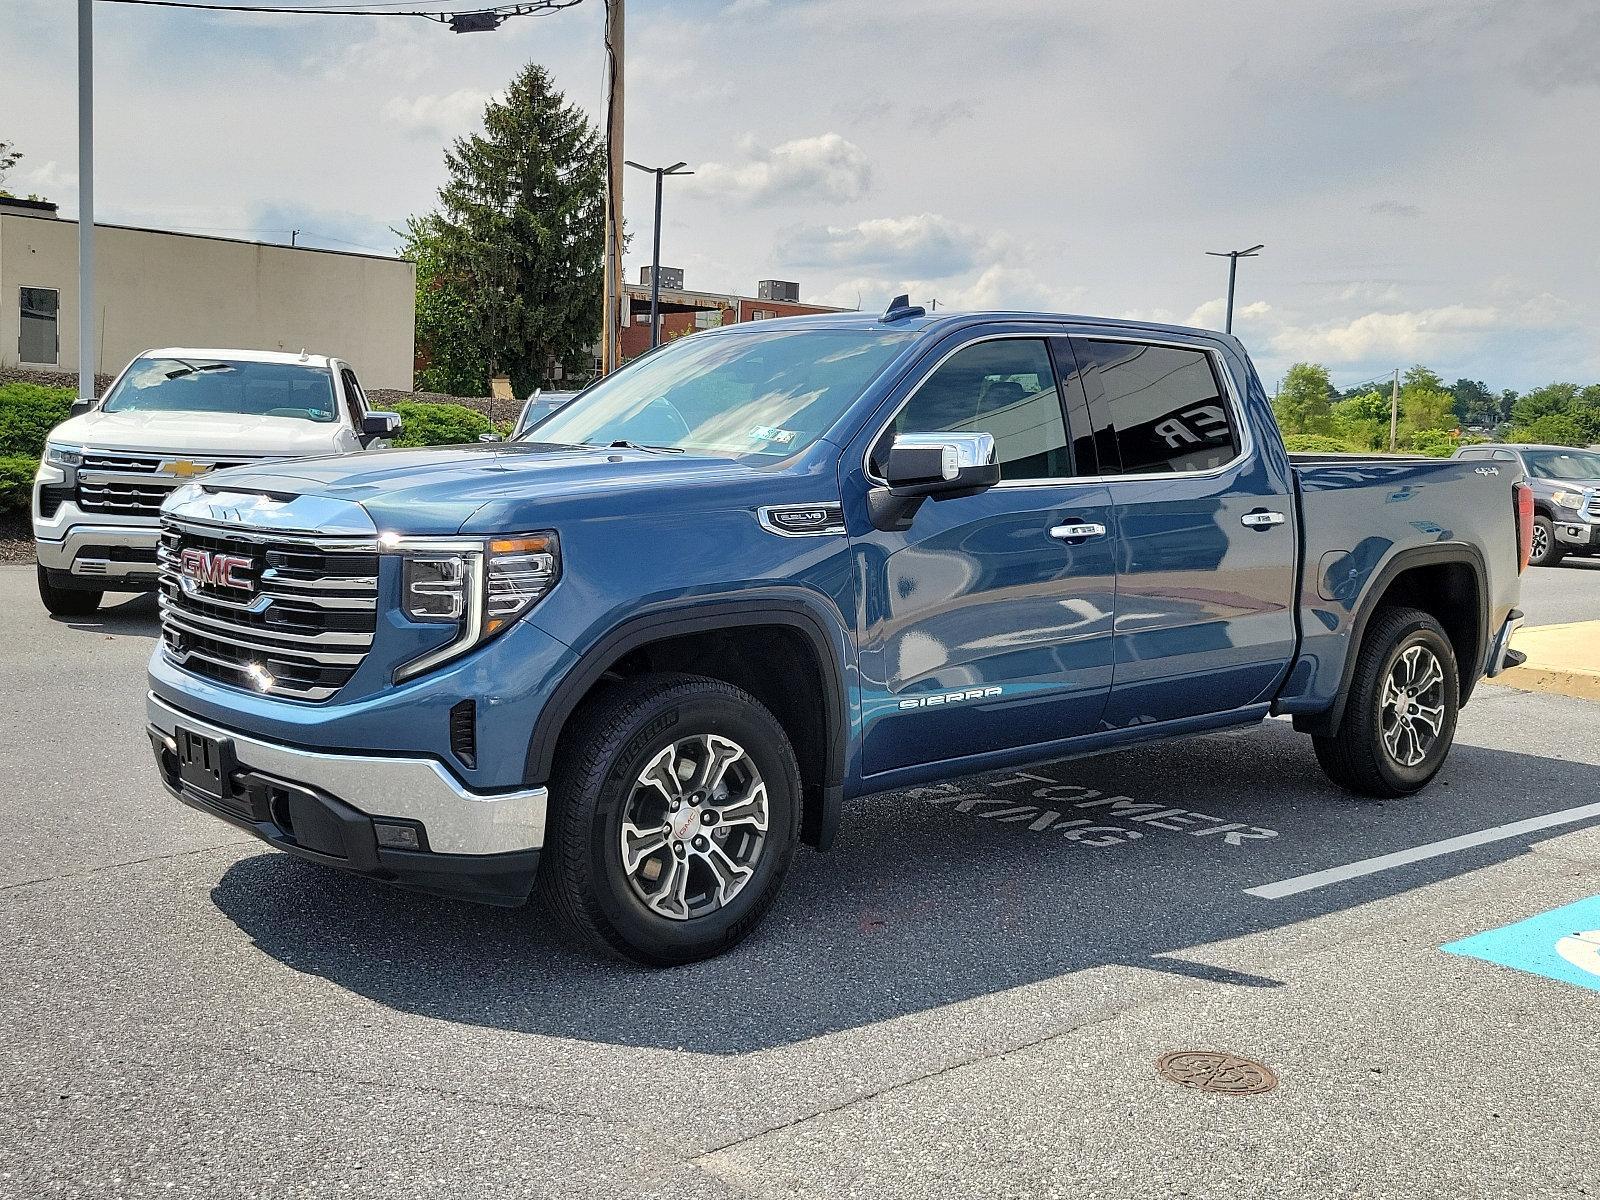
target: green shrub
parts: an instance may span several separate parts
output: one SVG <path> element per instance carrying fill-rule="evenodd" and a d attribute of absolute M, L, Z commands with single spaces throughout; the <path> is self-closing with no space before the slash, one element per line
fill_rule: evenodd
<path fill-rule="evenodd" d="M 402 417 L 403 428 L 392 444 L 401 447 L 448 445 L 475 442 L 480 434 L 492 432 L 491 424 L 486 416 L 460 405 L 410 401 L 396 403 L 392 409 Z"/>
<path fill-rule="evenodd" d="M 1285 446 L 1290 452 L 1309 453 L 1356 453 L 1361 452 L 1349 442 L 1341 438 L 1320 434 L 1291 434 L 1284 437 Z"/>
<path fill-rule="evenodd" d="M 0 512 L 24 511 L 30 508 L 33 483 L 38 463 L 37 457 L 22 455 L 0 455 Z"/>
<path fill-rule="evenodd" d="M 1447 457 L 1453 454 L 1459 443 L 1447 430 L 1439 429 L 1418 430 L 1409 440 L 1409 449 L 1415 453 L 1436 457 Z"/>
<path fill-rule="evenodd" d="M 50 429 L 68 418 L 70 407 L 76 394 L 73 389 L 49 387 L 27 383 L 0 384 L 0 456 L 30 456 L 36 463 L 42 454 L 46 435 Z"/>

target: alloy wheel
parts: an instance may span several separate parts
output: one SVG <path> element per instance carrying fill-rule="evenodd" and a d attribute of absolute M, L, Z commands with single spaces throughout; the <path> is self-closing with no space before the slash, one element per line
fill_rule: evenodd
<path fill-rule="evenodd" d="M 703 734 L 677 740 L 654 755 L 635 780 L 624 809 L 619 841 L 622 865 L 633 892 L 654 914 L 678 921 L 703 916 L 727 906 L 752 879 L 766 840 L 769 819 L 767 789 L 750 755 L 739 744 L 721 735 Z"/>
<path fill-rule="evenodd" d="M 1535 561 L 1540 561 L 1548 554 L 1550 547 L 1550 535 L 1545 526 L 1535 523 L 1532 533 L 1531 551 L 1530 558 Z"/>
<path fill-rule="evenodd" d="M 1424 645 L 1411 645 L 1395 661 L 1384 684 L 1380 703 L 1383 741 L 1387 752 L 1396 763 L 1411 769 L 1424 762 L 1437 744 L 1443 727 L 1445 709 L 1444 672 L 1437 656 Z"/>

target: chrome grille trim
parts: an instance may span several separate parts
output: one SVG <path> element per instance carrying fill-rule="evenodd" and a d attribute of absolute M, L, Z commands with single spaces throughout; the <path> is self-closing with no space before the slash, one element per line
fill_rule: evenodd
<path fill-rule="evenodd" d="M 164 463 L 186 461 L 206 468 L 205 473 L 259 461 L 255 458 L 167 455 L 85 449 L 78 473 L 78 505 L 86 511 L 126 514 L 156 517 L 165 498 L 190 479 L 162 469 Z"/>
<path fill-rule="evenodd" d="M 375 539 L 306 535 L 223 526 L 165 516 L 157 552 L 163 647 L 168 659 L 184 669 L 229 685 L 299 700 L 318 701 L 332 697 L 357 670 L 370 651 L 376 630 L 378 547 Z M 191 547 L 249 558 L 249 593 L 182 579 L 179 568 L 183 550 Z"/>

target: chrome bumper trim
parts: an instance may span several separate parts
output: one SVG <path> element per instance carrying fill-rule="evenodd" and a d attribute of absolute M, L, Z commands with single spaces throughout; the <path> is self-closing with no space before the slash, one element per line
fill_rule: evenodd
<path fill-rule="evenodd" d="M 1523 625 L 1524 615 L 1519 609 L 1512 609 L 1494 641 L 1486 667 L 1485 676 L 1492 678 L 1501 673 L 1506 667 L 1506 660 L 1514 634 Z"/>
<path fill-rule="evenodd" d="M 154 579 L 158 568 L 155 562 L 131 563 L 99 558 L 79 559 L 79 551 L 86 545 L 154 549 L 160 534 L 159 524 L 134 525 L 79 523 L 71 525 L 59 539 L 41 536 L 39 523 L 35 522 L 36 556 L 39 563 L 50 569 L 68 571 L 79 575 L 113 576 L 139 575 Z"/>
<path fill-rule="evenodd" d="M 179 712 L 153 693 L 147 693 L 148 722 L 170 738 L 177 725 L 206 736 L 231 740 L 240 765 L 323 791 L 372 818 L 390 817 L 418 821 L 425 827 L 430 848 L 439 853 L 478 855 L 538 849 L 543 846 L 548 793 L 543 787 L 500 793 L 480 793 L 465 788 L 436 761 L 422 758 L 363 756 L 301 749 L 263 740 Z"/>

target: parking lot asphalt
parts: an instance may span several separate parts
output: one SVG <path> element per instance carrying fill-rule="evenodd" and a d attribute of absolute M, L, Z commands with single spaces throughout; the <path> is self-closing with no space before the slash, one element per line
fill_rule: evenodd
<path fill-rule="evenodd" d="M 93 619 L 52 622 L 36 604 L 31 569 L 0 569 L 0 810 L 8 851 L 0 862 L 0 1196 L 1286 1196 L 1586 1196 L 1600 1191 L 1593 1116 L 1600 1108 L 1600 992 L 1439 949 L 1446 943 L 1600 894 L 1600 813 L 1572 818 L 1600 800 L 1599 705 L 1486 685 L 1463 714 L 1455 752 L 1433 788 L 1405 802 L 1373 803 L 1334 790 L 1286 723 L 866 799 L 851 807 L 833 853 L 801 852 L 772 917 L 744 946 L 714 962 L 655 972 L 579 956 L 553 935 L 535 910 L 489 910 L 411 895 L 293 861 L 171 801 L 156 784 L 143 731 L 142 671 L 156 632 L 152 601 L 119 598 Z M 1262 1096 L 1211 1096 L 1157 1078 L 1156 1057 L 1180 1049 L 1221 1050 L 1267 1063 L 1281 1082 Z M 1567 576 L 1595 589 L 1549 621 L 1600 618 L 1600 570 L 1533 571 L 1523 606 L 1535 623 L 1573 594 Z M 1506 826 L 1513 831 L 1447 854 L 1426 848 Z M 1364 862 L 1331 884 L 1303 877 Z"/>

